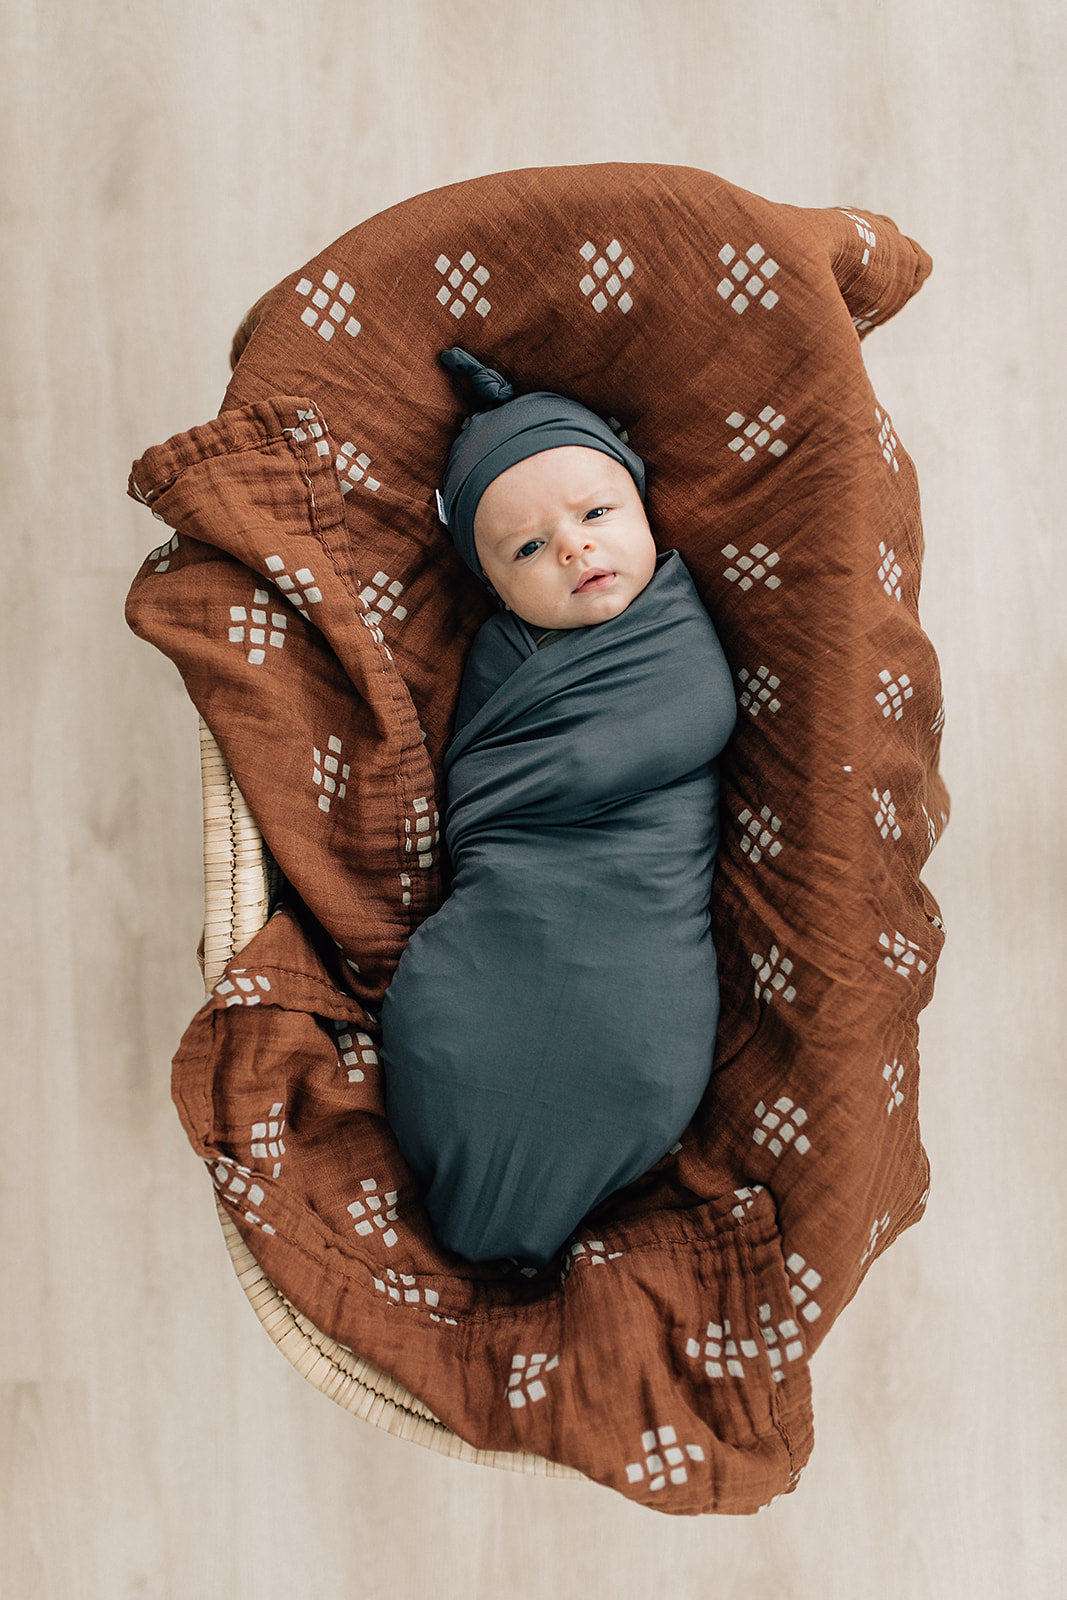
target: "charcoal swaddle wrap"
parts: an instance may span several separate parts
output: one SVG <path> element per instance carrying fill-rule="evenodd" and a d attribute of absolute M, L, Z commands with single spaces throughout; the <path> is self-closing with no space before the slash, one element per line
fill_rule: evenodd
<path fill-rule="evenodd" d="M 525 623 L 502 612 L 481 628 L 466 665 L 457 732 L 447 753 L 445 839 L 455 873 L 451 895 L 409 940 L 383 1004 L 382 1022 L 387 1114 L 407 1161 L 427 1187 L 426 1203 L 440 1241 L 470 1259 L 549 1260 L 594 1205 L 647 1170 L 676 1142 L 698 1104 L 710 1074 L 718 1013 L 716 959 L 709 929 L 708 903 L 718 838 L 716 758 L 734 727 L 735 705 L 730 673 L 710 618 L 678 553 L 660 554 L 652 581 L 620 616 L 571 633 L 539 652 Z"/>

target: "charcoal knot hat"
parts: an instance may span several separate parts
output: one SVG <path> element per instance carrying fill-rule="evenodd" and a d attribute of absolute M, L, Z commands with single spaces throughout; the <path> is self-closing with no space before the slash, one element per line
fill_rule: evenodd
<path fill-rule="evenodd" d="M 645 496 L 645 471 L 643 461 L 619 440 L 608 424 L 583 404 L 546 391 L 516 396 L 508 380 L 458 347 L 442 352 L 440 360 L 449 371 L 468 377 L 478 409 L 452 446 L 439 495 L 439 509 L 458 553 L 477 576 L 488 583 L 475 549 L 474 520 L 479 501 L 491 482 L 508 468 L 529 457 L 554 448 L 574 445 L 598 450 L 616 459 L 632 476 L 643 501 Z"/>

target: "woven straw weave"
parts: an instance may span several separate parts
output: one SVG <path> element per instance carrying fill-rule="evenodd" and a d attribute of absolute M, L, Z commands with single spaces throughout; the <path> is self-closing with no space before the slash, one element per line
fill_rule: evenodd
<path fill-rule="evenodd" d="M 500 1468 L 556 1477 L 580 1478 L 574 1470 L 529 1453 L 494 1452 L 474 1449 L 441 1423 L 430 1410 L 393 1379 L 324 1334 L 286 1299 L 252 1256 L 224 1205 L 216 1200 L 223 1236 L 241 1286 L 269 1336 L 302 1376 L 346 1410 L 388 1432 L 450 1456 Z M 200 731 L 204 829 L 205 918 L 203 952 L 205 985 L 210 994 L 228 964 L 265 923 L 281 878 L 246 803 L 212 735 L 201 718 Z"/>

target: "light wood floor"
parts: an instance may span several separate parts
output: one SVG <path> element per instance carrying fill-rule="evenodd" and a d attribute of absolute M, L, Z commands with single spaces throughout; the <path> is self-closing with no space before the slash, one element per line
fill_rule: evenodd
<path fill-rule="evenodd" d="M 1 61 L 6 245 L 2 637 L 6 690 L 2 1207 L 4 1315 L 0 1324 L 0 1592 L 6 1600 L 347 1600 L 447 1595 L 524 1600 L 1050 1600 L 1065 1593 L 1065 965 L 1065 605 L 1063 544 L 1064 8 L 1059 0 L 767 0 L 344 0 L 298 6 L 263 0 L 8 0 Z M 936 272 L 913 306 L 866 345 L 877 390 L 920 471 L 929 544 L 923 619 L 941 654 L 949 706 L 943 758 L 956 809 L 927 875 L 950 930 L 935 1002 L 924 1019 L 923 1125 L 935 1175 L 928 1217 L 879 1264 L 815 1361 L 817 1451 L 798 1492 L 753 1519 L 670 1521 L 586 1484 L 552 1483 L 451 1463 L 352 1420 L 298 1377 L 259 1328 L 228 1265 L 208 1185 L 169 1104 L 168 1059 L 199 1000 L 200 830 L 196 722 L 173 668 L 124 629 L 122 597 L 157 527 L 123 495 L 131 458 L 218 409 L 231 331 L 251 300 L 332 238 L 382 206 L 444 182 L 513 166 L 645 158 L 702 166 L 777 200 L 883 210 L 932 251 Z"/>

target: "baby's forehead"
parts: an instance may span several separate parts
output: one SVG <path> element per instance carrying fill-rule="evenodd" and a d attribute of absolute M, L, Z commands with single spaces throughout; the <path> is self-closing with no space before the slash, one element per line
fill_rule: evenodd
<path fill-rule="evenodd" d="M 581 446 L 560 446 L 533 454 L 510 466 L 490 482 L 483 494 L 475 516 L 475 533 L 495 543 L 540 523 L 546 517 L 556 515 L 560 508 L 574 509 L 605 496 L 621 493 L 631 481 L 626 469 L 602 452 Z"/>
<path fill-rule="evenodd" d="M 611 490 L 620 482 L 610 473 L 614 466 L 627 479 L 627 471 L 598 450 L 586 450 L 582 445 L 561 445 L 555 450 L 542 450 L 517 462 L 496 476 L 482 495 L 474 526 L 504 521 L 509 525 L 520 525 L 563 506 L 574 507 Z"/>
<path fill-rule="evenodd" d="M 606 468 L 625 472 L 625 467 L 597 447 L 568 444 L 549 447 L 525 458 L 532 464 L 542 469 L 553 468 Z"/>
<path fill-rule="evenodd" d="M 602 451 L 584 446 L 568 445 L 549 448 L 531 455 L 509 467 L 490 484 L 487 493 L 497 484 L 503 481 L 558 488 L 580 494 L 584 485 L 595 485 L 621 478 L 630 480 L 626 468 Z"/>

